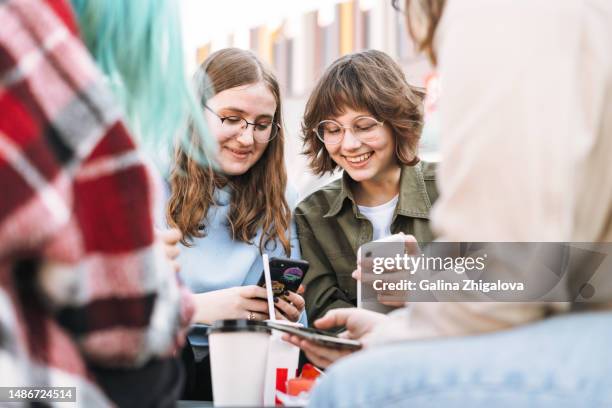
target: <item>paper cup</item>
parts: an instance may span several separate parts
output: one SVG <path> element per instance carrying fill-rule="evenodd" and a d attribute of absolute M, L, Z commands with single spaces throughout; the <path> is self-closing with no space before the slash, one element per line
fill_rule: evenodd
<path fill-rule="evenodd" d="M 287 381 L 296 377 L 299 359 L 299 348 L 290 343 L 282 340 L 283 332 L 276 330 L 272 330 L 272 334 L 269 340 L 269 345 L 268 356 L 265 375 L 265 381 L 264 406 L 272 406 L 277 405 L 277 391 L 287 393 Z M 300 323 L 275 320 L 274 323 L 297 327 L 304 326 Z"/>
<path fill-rule="evenodd" d="M 209 331 L 210 356 L 214 406 L 218 407 L 229 406 L 263 406 L 264 394 L 264 386 L 270 335 L 270 331 L 263 322 L 244 320 L 222 320 L 214 322 Z"/>

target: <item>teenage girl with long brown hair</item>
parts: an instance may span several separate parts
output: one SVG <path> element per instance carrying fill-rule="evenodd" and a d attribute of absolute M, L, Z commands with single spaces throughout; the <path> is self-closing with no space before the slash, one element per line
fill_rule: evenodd
<path fill-rule="evenodd" d="M 295 237 L 291 238 L 291 208 L 286 196 L 287 177 L 284 162 L 284 131 L 279 86 L 273 73 L 250 52 L 234 48 L 229 48 L 213 53 L 203 62 L 196 76 L 197 85 L 200 89 L 202 108 L 218 144 L 216 168 L 202 164 L 183 148 L 178 147 L 175 166 L 171 175 L 171 193 L 167 215 L 169 224 L 183 232 L 182 249 L 179 258 L 182 278 L 196 295 L 196 322 L 209 323 L 219 319 L 244 318 L 251 320 L 263 320 L 268 318 L 265 290 L 257 285 L 263 269 L 261 254 L 265 252 L 271 256 L 300 258 L 299 246 Z M 300 295 L 289 292 L 283 298 L 275 299 L 278 317 L 297 322 L 303 314 L 304 300 Z"/>

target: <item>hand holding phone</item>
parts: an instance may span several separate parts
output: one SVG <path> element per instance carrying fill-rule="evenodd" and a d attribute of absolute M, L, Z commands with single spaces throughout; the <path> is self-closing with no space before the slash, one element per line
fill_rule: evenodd
<path fill-rule="evenodd" d="M 279 297 L 283 296 L 285 291 L 297 292 L 309 267 L 308 261 L 283 258 L 272 257 L 269 261 L 271 279 L 272 283 L 272 291 L 274 296 Z M 266 287 L 263 272 L 257 285 L 262 287 Z"/>
<path fill-rule="evenodd" d="M 279 324 L 272 322 L 267 322 L 268 326 L 291 335 L 304 339 L 319 345 L 332 348 L 352 350 L 357 350 L 361 348 L 361 344 L 359 341 L 341 337 L 334 333 L 312 328 L 296 327 Z"/>
<path fill-rule="evenodd" d="M 290 333 L 282 338 L 301 348 L 311 362 L 320 367 L 324 368 L 341 358 L 357 350 L 370 341 L 368 338 L 374 327 L 388 319 L 386 315 L 355 308 L 330 309 L 321 319 L 315 320 L 314 324 L 319 330 L 323 330 L 323 338 L 319 331 L 314 334 L 308 334 L 308 330 L 303 329 L 298 333 Z M 345 331 L 337 335 L 325 331 L 341 326 Z"/>
<path fill-rule="evenodd" d="M 270 277 L 272 297 L 268 301 L 274 301 L 274 308 L 281 313 L 280 318 L 285 318 L 291 321 L 298 322 L 305 306 L 304 299 L 297 293 L 309 265 L 306 261 L 282 258 L 269 258 Z M 265 288 L 266 284 L 263 272 L 258 285 Z"/>

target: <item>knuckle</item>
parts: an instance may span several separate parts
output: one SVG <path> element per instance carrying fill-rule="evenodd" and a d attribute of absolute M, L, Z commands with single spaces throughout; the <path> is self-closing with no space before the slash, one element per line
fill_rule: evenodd
<path fill-rule="evenodd" d="M 234 299 L 234 306 L 238 308 L 244 308 L 246 304 L 246 299 L 243 299 L 245 298 L 239 296 Z"/>

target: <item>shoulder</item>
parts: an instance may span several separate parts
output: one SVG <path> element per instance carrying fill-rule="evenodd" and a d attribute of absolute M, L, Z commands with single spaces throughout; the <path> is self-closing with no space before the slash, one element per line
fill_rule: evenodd
<path fill-rule="evenodd" d="M 436 162 L 431 162 L 421 161 L 420 163 L 421 171 L 423 175 L 423 179 L 426 181 L 435 181 L 436 179 L 436 174 L 438 163 Z"/>
<path fill-rule="evenodd" d="M 339 178 L 334 180 L 305 197 L 296 207 L 296 216 L 305 215 L 320 217 L 327 213 L 342 190 L 341 183 L 341 178 Z"/>
<path fill-rule="evenodd" d="M 288 183 L 285 192 L 285 198 L 290 209 L 292 210 L 296 207 L 297 203 L 298 205 L 299 195 L 296 189 L 293 185 L 289 184 Z"/>

